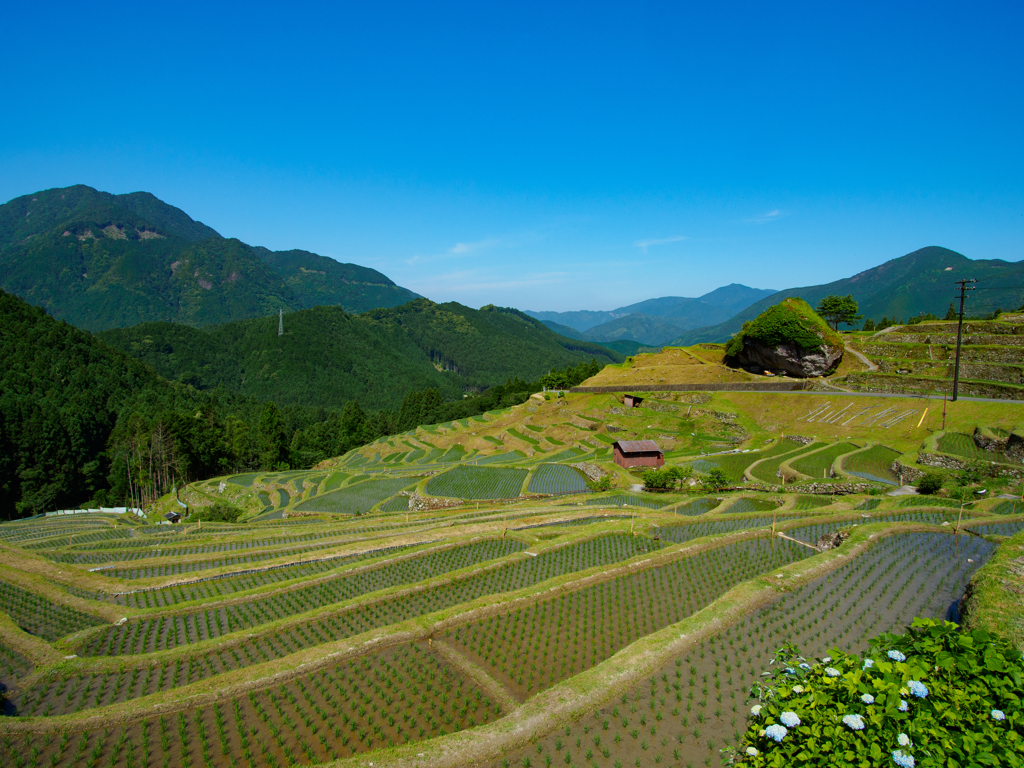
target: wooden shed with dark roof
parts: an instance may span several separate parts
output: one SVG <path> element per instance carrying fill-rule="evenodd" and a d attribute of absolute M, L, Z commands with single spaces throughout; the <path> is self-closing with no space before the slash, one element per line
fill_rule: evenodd
<path fill-rule="evenodd" d="M 620 440 L 613 443 L 613 457 L 615 462 L 624 468 L 645 467 L 658 468 L 664 465 L 664 453 L 653 440 L 628 441 Z"/>

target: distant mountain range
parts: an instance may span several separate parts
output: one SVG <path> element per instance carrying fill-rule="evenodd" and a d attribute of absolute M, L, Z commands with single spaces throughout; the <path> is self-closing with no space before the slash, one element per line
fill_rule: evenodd
<path fill-rule="evenodd" d="M 53 316 L 90 331 L 129 326 L 144 322 L 165 321 L 202 326 L 326 305 L 338 305 L 350 313 L 397 306 L 419 297 L 375 270 L 300 250 L 276 252 L 222 236 L 215 230 L 146 192 L 116 195 L 80 185 L 22 196 L 0 206 L 0 287 L 46 309 Z"/>
<path fill-rule="evenodd" d="M 725 321 L 743 309 L 763 298 L 775 294 L 775 289 L 756 289 L 733 283 L 696 298 L 668 297 L 647 300 L 608 311 L 543 312 L 527 311 L 529 315 L 540 320 L 560 334 L 600 343 L 625 340 L 656 346 L 666 343 L 686 330 Z"/>
<path fill-rule="evenodd" d="M 672 340 L 671 344 L 682 346 L 705 342 L 720 342 L 728 339 L 764 310 L 788 297 L 801 297 L 814 307 L 826 295 L 852 295 L 858 301 L 861 314 L 876 321 L 884 316 L 905 321 L 924 312 L 943 317 L 958 291 L 955 280 L 977 278 L 976 290 L 969 293 L 966 309 L 968 315 L 985 315 L 997 309 L 1018 309 L 1024 302 L 1024 261 L 972 260 L 957 252 L 939 246 L 928 246 L 852 276 L 826 284 L 789 289 L 775 293 L 751 304 L 724 322 L 686 331 Z"/>
<path fill-rule="evenodd" d="M 755 289 L 733 283 L 696 299 L 673 297 L 648 300 L 607 312 L 588 311 L 566 312 L 528 312 L 561 335 L 601 343 L 629 355 L 642 346 L 687 345 L 704 342 L 724 342 L 743 327 L 743 323 L 788 297 L 801 297 L 814 307 L 826 295 L 852 295 L 859 302 L 861 314 L 876 321 L 886 317 L 904 320 L 926 312 L 942 317 L 956 294 L 955 280 L 966 278 L 978 279 L 977 289 L 969 294 L 966 310 L 971 315 L 986 315 L 997 309 L 1018 309 L 1024 302 L 1024 263 L 995 260 L 973 260 L 943 247 L 930 246 L 832 283 L 776 291 Z"/>

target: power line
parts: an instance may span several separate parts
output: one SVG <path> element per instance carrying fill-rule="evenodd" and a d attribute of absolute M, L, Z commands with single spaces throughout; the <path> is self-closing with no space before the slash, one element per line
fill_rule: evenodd
<path fill-rule="evenodd" d="M 960 287 L 960 293 L 959 297 L 960 303 L 955 362 L 953 386 L 952 401 L 956 402 L 958 394 L 958 386 L 961 348 L 962 330 L 966 292 L 975 289 L 973 284 L 978 282 L 976 279 L 966 279 L 955 281 Z"/>

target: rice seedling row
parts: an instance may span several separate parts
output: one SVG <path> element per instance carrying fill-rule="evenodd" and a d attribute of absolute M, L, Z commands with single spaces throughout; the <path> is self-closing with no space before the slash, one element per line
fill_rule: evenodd
<path fill-rule="evenodd" d="M 544 463 L 538 466 L 531 477 L 528 486 L 528 491 L 532 493 L 556 495 L 565 494 L 585 493 L 588 489 L 587 477 L 575 468 L 559 464 Z"/>
<path fill-rule="evenodd" d="M 793 509 L 803 511 L 829 506 L 835 501 L 831 496 L 817 495 L 797 495 L 794 501 Z"/>
<path fill-rule="evenodd" d="M 900 456 L 900 452 L 880 445 L 876 445 L 864 451 L 852 454 L 843 460 L 843 469 L 848 473 L 871 481 L 894 485 L 899 485 L 899 480 L 891 470 L 892 463 Z"/>
<path fill-rule="evenodd" d="M 1024 501 L 1010 500 L 1003 500 L 990 511 L 994 514 L 1003 515 L 1009 515 L 1024 514 Z"/>
<path fill-rule="evenodd" d="M 351 575 L 335 577 L 316 584 L 265 597 L 257 595 L 248 601 L 219 608 L 133 621 L 98 634 L 82 645 L 79 654 L 85 656 L 108 655 L 115 656 L 150 653 L 218 637 L 313 610 L 387 588 L 416 582 L 526 549 L 526 545 L 516 540 L 507 539 L 479 542 L 392 563 Z"/>
<path fill-rule="evenodd" d="M 735 482 L 742 480 L 745 470 L 756 461 L 794 454 L 804 449 L 802 445 L 792 440 L 784 439 L 778 441 L 767 449 L 755 452 L 728 454 L 701 459 L 694 463 L 695 468 L 701 472 L 707 472 L 714 468 L 722 469 L 730 481 Z"/>
<path fill-rule="evenodd" d="M 780 516 L 775 518 L 769 517 L 741 518 L 725 520 L 717 520 L 674 526 L 654 527 L 654 533 L 664 540 L 675 543 L 682 543 L 705 536 L 717 535 L 766 526 L 770 526 L 774 522 L 781 523 L 795 518 L 791 516 Z"/>
<path fill-rule="evenodd" d="M 356 515 L 366 513 L 375 505 L 412 484 L 409 478 L 369 479 L 329 493 L 325 493 L 295 506 L 296 510 L 301 511 Z"/>
<path fill-rule="evenodd" d="M 447 634 L 458 649 L 523 699 L 606 659 L 635 640 L 694 613 L 737 584 L 766 571 L 806 557 L 810 550 L 790 542 L 761 539 L 736 543 L 690 556 L 673 563 L 609 580 L 530 607 L 449 630 Z"/>
<path fill-rule="evenodd" d="M 1014 522 L 984 523 L 971 526 L 971 530 L 983 535 L 991 535 L 1012 536 L 1024 529 L 1024 521 L 1016 521 Z"/>
<path fill-rule="evenodd" d="M 23 630 L 51 642 L 65 636 L 89 627 L 104 624 L 104 620 L 53 602 L 39 595 L 4 581 L 0 580 L 0 605 L 5 613 Z"/>
<path fill-rule="evenodd" d="M 534 524 L 515 528 L 512 530 L 526 530 L 535 528 L 554 527 L 568 527 L 586 525 L 617 520 L 631 519 L 628 515 L 602 515 L 600 516 L 593 516 L 568 520 Z"/>
<path fill-rule="evenodd" d="M 388 554 L 395 554 L 416 544 L 378 549 L 358 553 L 286 565 L 272 566 L 261 569 L 205 578 L 188 584 L 149 590 L 144 590 L 116 596 L 116 602 L 136 608 L 150 608 L 170 606 L 183 602 L 201 599 L 214 599 L 292 579 L 317 575 L 357 561 Z"/>
<path fill-rule="evenodd" d="M 593 712 L 492 763 L 491 768 L 528 768 L 554 764 L 605 767 L 670 765 L 683 766 L 720 764 L 720 748 L 738 744 L 746 725 L 750 688 L 768 668 L 778 648 L 792 640 L 807 658 L 819 657 L 832 648 L 858 652 L 867 648 L 867 639 L 885 631 L 899 631 L 915 616 L 945 618 L 975 570 L 991 555 L 992 545 L 972 537 L 927 533 L 911 533 L 885 537 L 865 553 L 835 571 L 751 613 L 727 629 L 698 644 L 689 652 L 668 661 L 632 690 L 608 702 Z"/>
<path fill-rule="evenodd" d="M 722 513 L 745 513 L 770 511 L 778 509 L 779 505 L 775 500 L 741 497 L 723 510 Z"/>
<path fill-rule="evenodd" d="M 622 561 L 657 548 L 657 543 L 643 537 L 609 534 L 511 563 L 480 574 L 404 596 L 354 607 L 336 614 L 287 626 L 257 638 L 247 638 L 231 646 L 190 659 L 188 667 L 191 673 L 201 677 L 280 658 L 314 646 L 358 635 L 371 630 L 461 604 L 484 596 L 503 593 L 533 586 L 556 576 Z M 161 689 L 188 684 L 181 677 L 173 678 L 169 673 L 158 680 Z M 117 675 L 126 673 L 99 676 L 110 686 Z M 42 702 L 50 693 L 39 691 L 34 697 Z"/>
<path fill-rule="evenodd" d="M 510 468 L 494 468 L 468 465 L 458 467 L 432 478 L 425 486 L 426 493 L 433 496 L 469 499 L 497 499 L 514 498 L 520 495 L 520 491 L 528 473 L 526 469 Z"/>
<path fill-rule="evenodd" d="M 223 553 L 284 546 L 301 543 L 340 539 L 345 533 L 334 527 L 334 529 L 282 536 L 273 536 L 228 542 L 199 543 L 184 545 L 171 541 L 132 540 L 126 543 L 127 549 L 120 547 L 93 554 L 64 553 L 50 557 L 53 561 L 77 564 L 87 564 L 119 561 L 128 562 L 151 558 L 182 557 L 195 555 Z M 195 531 L 191 534 L 182 534 L 182 538 L 192 537 L 202 541 L 207 535 L 207 531 Z"/>
<path fill-rule="evenodd" d="M 719 506 L 722 500 L 715 498 L 700 498 L 688 503 L 674 507 L 672 511 L 676 514 L 688 516 L 695 516 L 704 514 Z"/>
<path fill-rule="evenodd" d="M 955 455 L 978 461 L 1002 463 L 1012 463 L 1002 453 L 995 451 L 988 451 L 981 448 L 975 443 L 972 435 L 960 433 L 947 432 L 938 439 L 938 449 L 944 453 Z"/>
<path fill-rule="evenodd" d="M 777 454 L 772 458 L 767 459 L 750 470 L 751 475 L 757 480 L 771 484 L 780 484 L 781 465 L 785 462 L 801 455 L 825 446 L 824 442 L 815 442 L 790 452 Z"/>
<path fill-rule="evenodd" d="M 848 442 L 834 444 L 813 454 L 792 461 L 790 465 L 795 471 L 816 479 L 823 479 L 831 476 L 832 467 L 837 458 L 861 447 Z"/>
<path fill-rule="evenodd" d="M 859 519 L 818 524 L 793 528 L 785 531 L 786 535 L 813 544 L 817 542 L 822 535 L 855 526 L 883 522 L 896 522 L 919 523 L 938 525 L 957 523 L 958 514 L 939 512 L 912 512 L 908 513 L 876 516 L 867 516 Z"/>
<path fill-rule="evenodd" d="M 273 550 L 230 558 L 221 558 L 213 560 L 190 561 L 123 569 L 115 567 L 97 571 L 99 574 L 113 578 L 130 579 L 150 578 L 183 574 L 223 567 L 255 563 L 299 555 L 340 546 L 347 542 L 342 536 L 330 541 L 298 547 Z M 364 531 L 344 531 L 345 534 L 360 533 Z M 367 529 L 371 531 L 379 529 Z"/>
<path fill-rule="evenodd" d="M 31 661 L 15 650 L 0 642 L 0 692 L 14 686 L 18 680 L 27 677 L 33 671 L 33 665 Z M 10 713 L 2 711 L 2 703 L 0 703 L 0 715 Z"/>
<path fill-rule="evenodd" d="M 589 499 L 585 501 L 585 506 L 620 507 L 630 506 L 651 509 L 660 509 L 667 505 L 664 500 L 643 497 L 635 495 L 620 494 L 609 496 Z"/>
<path fill-rule="evenodd" d="M 405 512 L 409 510 L 409 498 L 406 496 L 396 496 L 380 505 L 379 510 L 382 512 Z"/>
<path fill-rule="evenodd" d="M 194 710 L 128 722 L 116 729 L 7 736 L 0 740 L 0 761 L 15 768 L 76 766 L 183 766 L 270 768 L 331 761 L 378 749 L 450 733 L 494 720 L 502 711 L 480 690 L 423 645 L 406 645 L 350 660 L 284 684 Z"/>

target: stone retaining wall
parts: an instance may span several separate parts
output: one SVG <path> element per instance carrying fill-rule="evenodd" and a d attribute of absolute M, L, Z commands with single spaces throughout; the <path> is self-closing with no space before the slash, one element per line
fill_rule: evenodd
<path fill-rule="evenodd" d="M 574 387 L 568 391 L 574 393 L 618 393 L 716 391 L 730 391 L 775 392 L 802 391 L 811 389 L 810 382 L 804 381 L 785 381 L 783 382 L 743 382 L 727 384 L 713 383 L 701 383 L 647 386 L 627 386 L 623 385 L 607 386 L 584 386 Z"/>

